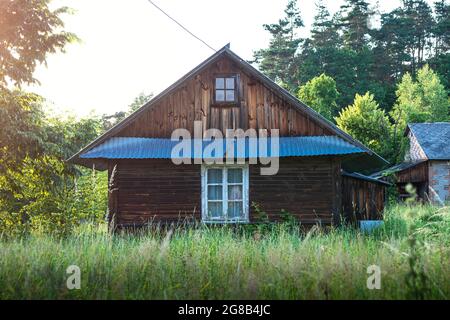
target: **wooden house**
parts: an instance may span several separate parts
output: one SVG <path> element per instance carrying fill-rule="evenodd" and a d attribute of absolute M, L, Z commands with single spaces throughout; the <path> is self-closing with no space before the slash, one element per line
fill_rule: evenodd
<path fill-rule="evenodd" d="M 73 163 L 109 171 L 109 213 L 118 226 L 141 225 L 153 221 L 169 222 L 190 217 L 209 223 L 246 223 L 255 221 L 255 203 L 274 221 L 279 219 L 283 211 L 288 212 L 305 224 L 316 223 L 326 224 L 339 223 L 344 203 L 349 207 L 360 209 L 350 205 L 352 199 L 344 199 L 350 195 L 343 192 L 343 168 L 350 174 L 357 172 L 372 172 L 386 165 L 385 160 L 328 121 L 261 73 L 225 46 L 135 112 L 91 143 L 69 159 Z M 244 164 L 205 164 L 192 155 L 192 164 L 175 164 L 171 157 L 174 145 L 171 139 L 173 130 L 183 128 L 194 137 L 199 129 L 202 137 L 213 127 L 225 135 L 227 129 L 266 130 L 268 137 L 274 137 L 276 128 L 279 136 L 279 168 L 275 175 L 262 175 L 260 170 L 265 164 L 252 163 L 250 154 L 244 154 Z M 368 206 L 365 210 L 376 210 L 371 216 L 376 216 L 382 209 L 384 198 L 384 188 L 371 188 L 365 201 L 378 201 L 377 206 Z M 345 177 L 347 184 L 359 188 L 357 181 L 366 181 L 365 185 L 372 184 L 383 185 L 361 174 Z M 374 192 L 381 192 L 381 196 L 370 195 Z"/>
<path fill-rule="evenodd" d="M 406 185 L 411 184 L 416 191 L 417 197 L 423 201 L 429 201 L 436 204 L 444 204 L 450 201 L 450 123 L 446 122 L 438 122 L 436 123 L 409 123 L 405 131 L 405 135 L 409 138 L 409 152 L 406 154 L 404 162 L 386 170 L 384 172 L 394 174 L 394 178 L 400 198 L 404 199 L 411 196 L 406 190 Z"/>

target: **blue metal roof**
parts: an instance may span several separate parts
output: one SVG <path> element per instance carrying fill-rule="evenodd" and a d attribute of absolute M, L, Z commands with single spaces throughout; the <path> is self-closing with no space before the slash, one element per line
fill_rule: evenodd
<path fill-rule="evenodd" d="M 278 156 L 280 157 L 303 156 L 338 155 L 361 153 L 365 151 L 351 144 L 336 136 L 301 136 L 299 137 L 279 137 L 279 146 L 277 149 L 275 138 L 273 142 L 270 137 L 263 143 L 255 138 L 227 139 L 221 139 L 213 142 L 218 146 L 222 144 L 222 148 L 216 149 L 217 152 L 210 152 L 211 150 L 213 141 L 203 141 L 199 139 L 184 140 L 185 145 L 193 147 L 192 153 L 183 154 L 182 152 L 174 152 L 172 155 L 173 148 L 180 142 L 168 139 L 154 138 L 116 137 L 111 138 L 100 145 L 80 155 L 80 158 L 89 159 L 99 158 L 112 159 L 162 159 L 185 158 L 223 158 L 232 152 L 230 141 L 233 141 L 234 157 L 247 158 Z"/>

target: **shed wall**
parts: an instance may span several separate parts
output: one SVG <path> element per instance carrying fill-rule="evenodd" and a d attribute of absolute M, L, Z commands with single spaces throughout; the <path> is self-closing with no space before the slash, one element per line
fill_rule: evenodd
<path fill-rule="evenodd" d="M 382 219 L 382 213 L 384 209 L 385 199 L 385 187 L 383 184 L 366 181 L 347 176 L 343 176 L 342 181 L 342 209 L 343 215 L 346 221 L 367 220 L 377 220 Z"/>

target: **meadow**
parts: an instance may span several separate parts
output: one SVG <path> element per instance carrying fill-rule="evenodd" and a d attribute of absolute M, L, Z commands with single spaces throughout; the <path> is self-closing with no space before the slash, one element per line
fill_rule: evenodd
<path fill-rule="evenodd" d="M 0 299 L 450 299 L 450 208 L 416 205 L 395 205 L 386 209 L 384 226 L 369 234 L 352 227 L 344 227 L 328 229 L 314 227 L 304 232 L 291 223 L 234 228 L 225 227 L 215 228 L 200 225 L 195 227 L 145 230 L 135 233 L 110 234 L 104 225 L 84 224 L 69 236 L 62 236 L 35 233 L 18 237 L 2 237 L 0 241 Z M 81 272 L 81 288 L 69 290 L 66 285 L 67 276 L 66 269 L 71 265 L 77 265 Z M 367 268 L 372 265 L 380 266 L 381 273 L 381 289 L 367 289 Z"/>

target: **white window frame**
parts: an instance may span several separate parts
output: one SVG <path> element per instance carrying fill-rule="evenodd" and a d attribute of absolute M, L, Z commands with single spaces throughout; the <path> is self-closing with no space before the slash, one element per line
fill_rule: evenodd
<path fill-rule="evenodd" d="M 249 223 L 249 171 L 248 164 L 238 165 L 240 164 L 232 165 L 215 165 L 202 165 L 201 170 L 201 179 L 202 187 L 201 185 L 202 215 L 202 222 L 207 223 Z M 243 213 L 242 217 L 229 219 L 227 214 L 228 204 L 228 169 L 235 169 L 237 168 L 242 169 L 243 174 L 242 187 L 242 193 Z M 222 169 L 222 203 L 223 215 L 219 218 L 213 218 L 208 216 L 208 169 Z"/>

